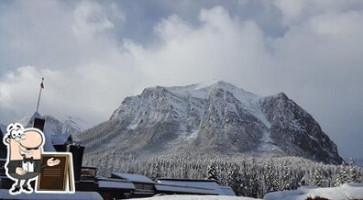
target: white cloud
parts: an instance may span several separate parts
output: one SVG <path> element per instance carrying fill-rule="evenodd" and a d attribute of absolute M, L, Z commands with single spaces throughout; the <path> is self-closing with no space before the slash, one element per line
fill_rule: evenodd
<path fill-rule="evenodd" d="M 339 13 L 346 12 L 350 10 L 358 10 L 362 8 L 363 2 L 355 0 L 340 1 L 322 0 L 318 1 L 312 0 L 291 0 L 287 1 L 281 0 L 273 0 L 272 3 L 275 6 L 280 10 L 283 17 L 282 21 L 284 24 L 289 26 L 300 23 L 308 18 L 323 14 L 335 13 Z"/>
<path fill-rule="evenodd" d="M 252 77 L 267 63 L 263 63 L 269 59 L 260 59 L 266 57 L 261 30 L 253 21 L 242 21 L 231 17 L 227 11 L 221 7 L 216 7 L 210 10 L 202 10 L 199 17 L 201 25 L 196 28 L 181 20 L 173 16 L 162 21 L 157 27 L 157 32 L 164 41 L 161 47 L 154 49 L 146 49 L 141 46 L 130 48 L 132 55 L 136 58 L 143 58 L 141 59 L 135 59 L 135 66 L 141 67 L 151 80 L 163 85 L 184 84 L 203 81 L 216 78 L 227 79 L 233 82 L 245 83 L 247 87 L 251 86 Z"/>
<path fill-rule="evenodd" d="M 74 22 L 72 26 L 72 29 L 76 36 L 82 39 L 91 39 L 96 33 L 101 32 L 114 28 L 114 24 L 108 19 L 105 10 L 106 9 L 96 2 L 83 1 L 78 4 L 73 12 Z M 118 19 L 122 21 L 125 19 L 124 15 L 120 14 Z"/>
<path fill-rule="evenodd" d="M 0 22 L 0 40 L 4 40 L 2 48 L 8 47 L 8 56 L 13 56 L 15 63 L 19 58 L 32 65 L 25 67 L 20 66 L 0 76 L 0 108 L 4 111 L 13 112 L 5 115 L 3 111 L 0 117 L 2 121 L 14 120 L 14 116 L 19 118 L 26 113 L 34 112 L 35 108 L 40 78 L 44 75 L 46 87 L 43 97 L 40 112 L 44 114 L 52 114 L 60 118 L 64 118 L 69 115 L 79 116 L 93 123 L 101 121 L 111 114 L 112 110 L 126 93 L 117 86 L 131 80 L 128 75 L 132 73 L 128 65 L 120 52 L 118 44 L 113 36 L 106 31 L 111 28 L 110 24 L 122 24 L 124 19 L 123 14 L 113 5 L 103 6 L 94 2 L 81 2 L 74 7 L 62 4 L 56 1 L 38 2 L 30 4 L 26 2 L 16 3 L 13 8 L 3 13 Z M 74 23 L 84 30 L 78 30 L 81 35 L 75 35 L 72 30 Z M 72 17 L 72 13 L 77 13 L 77 19 Z M 110 98 L 114 94 L 115 99 Z"/>
<path fill-rule="evenodd" d="M 32 108 L 35 112 L 37 98 L 40 87 L 41 77 L 46 76 L 52 79 L 58 75 L 58 73 L 54 71 L 50 70 L 42 70 L 40 71 L 35 68 L 30 66 L 23 67 L 17 68 L 15 72 L 10 72 L 4 77 L 2 79 L 0 86 L 0 109 L 8 109 L 19 114 L 23 114 L 28 112 L 23 108 Z"/>
<path fill-rule="evenodd" d="M 174 14 L 175 15 L 171 15 L 168 19 L 163 19 L 158 25 L 154 27 L 154 31 L 159 35 L 159 37 L 165 41 L 167 41 L 171 39 L 176 39 L 184 37 L 192 31 L 190 27 L 187 22 L 183 21 L 180 17 Z"/>
<path fill-rule="evenodd" d="M 44 70 L 52 71 L 56 75 L 50 76 L 45 73 L 46 83 L 52 87 L 44 92 L 43 111 L 61 116 L 74 115 L 81 115 L 94 121 L 101 121 L 107 118 L 118 105 L 126 94 L 134 94 L 144 87 L 152 85 L 170 85 L 187 84 L 216 78 L 224 79 L 251 87 L 256 82 L 253 77 L 266 65 L 264 57 L 263 36 L 258 26 L 252 21 L 242 21 L 232 17 L 223 7 L 217 7 L 210 10 L 202 10 L 199 18 L 201 25 L 196 28 L 174 15 L 173 15 L 157 24 L 154 29 L 158 36 L 163 39 L 163 43 L 156 47 L 147 48 L 130 40 L 126 40 L 120 46 L 115 38 L 111 37 L 106 33 L 101 33 L 86 44 L 71 35 L 65 36 L 78 46 L 74 48 L 66 46 L 67 49 L 75 53 L 78 57 L 66 67 L 58 67 L 52 70 L 45 67 L 31 67 L 25 72 L 14 75 L 17 80 L 25 80 L 19 82 L 19 87 L 23 87 L 23 91 L 30 91 L 27 82 L 37 86 L 40 74 L 44 74 Z M 13 102 L 17 99 L 25 99 L 21 95 L 27 96 L 31 93 L 21 93 L 14 95 L 13 83 L 10 79 L 2 78 L 0 83 L 3 93 L 8 95 L 7 99 L 2 102 L 2 107 L 14 107 Z M 54 53 L 61 57 L 68 56 L 63 51 L 64 47 L 60 44 L 60 48 L 54 48 Z M 24 103 L 21 110 L 29 110 L 34 108 L 28 103 Z M 87 31 L 92 35 L 95 30 L 91 29 Z M 73 24 L 76 20 L 67 19 Z M 27 78 L 23 77 L 25 73 L 29 74 Z M 99 13 L 104 9 L 98 9 Z M 22 71 L 23 67 L 17 70 Z"/>

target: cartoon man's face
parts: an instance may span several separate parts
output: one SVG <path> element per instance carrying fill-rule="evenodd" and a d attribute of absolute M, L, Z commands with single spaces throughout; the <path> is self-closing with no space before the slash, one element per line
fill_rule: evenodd
<path fill-rule="evenodd" d="M 40 159 L 43 149 L 44 140 L 43 136 L 41 132 L 35 129 L 25 130 L 24 132 L 24 130 L 20 128 L 11 131 L 9 136 L 5 139 L 5 142 L 8 143 L 9 147 L 9 160 L 21 160 L 25 157 L 26 158 Z"/>
<path fill-rule="evenodd" d="M 20 123 L 14 123 L 8 125 L 7 132 L 3 138 L 3 142 L 8 146 L 8 158 L 5 167 L 7 176 L 15 182 L 12 187 L 8 192 L 13 195 L 18 194 L 22 192 L 27 193 L 33 192 L 33 190 L 29 184 L 29 182 L 35 179 L 41 172 L 44 167 L 52 167 L 60 164 L 61 160 L 52 158 L 46 159 L 46 166 L 42 166 L 42 156 L 44 143 L 45 141 L 43 133 L 38 129 L 34 128 L 30 128 L 24 129 Z"/>

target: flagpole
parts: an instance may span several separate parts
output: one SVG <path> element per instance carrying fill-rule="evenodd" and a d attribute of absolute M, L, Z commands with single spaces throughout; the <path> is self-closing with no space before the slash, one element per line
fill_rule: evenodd
<path fill-rule="evenodd" d="M 42 90 L 44 87 L 43 83 L 44 79 L 44 78 L 43 76 L 42 81 L 40 85 L 40 91 L 39 92 L 37 104 L 36 113 L 38 113 L 39 107 L 41 96 Z"/>

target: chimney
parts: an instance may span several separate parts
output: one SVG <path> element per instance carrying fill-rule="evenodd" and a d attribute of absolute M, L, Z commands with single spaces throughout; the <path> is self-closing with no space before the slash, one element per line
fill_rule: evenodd
<path fill-rule="evenodd" d="M 45 119 L 37 118 L 34 119 L 33 127 L 36 128 L 40 129 L 43 133 L 44 131 Z"/>
<path fill-rule="evenodd" d="M 76 183 L 79 182 L 81 175 L 82 162 L 83 158 L 84 149 L 85 147 L 78 144 L 70 144 L 68 145 L 67 146 L 67 152 L 71 152 L 72 153 L 74 174 L 75 181 Z"/>

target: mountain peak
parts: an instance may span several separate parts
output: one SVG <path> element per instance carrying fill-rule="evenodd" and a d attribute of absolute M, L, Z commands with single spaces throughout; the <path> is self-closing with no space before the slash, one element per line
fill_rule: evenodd
<path fill-rule="evenodd" d="M 288 100 L 289 99 L 287 95 L 285 93 L 281 92 L 273 96 L 278 99 Z"/>
<path fill-rule="evenodd" d="M 235 88 L 241 89 L 232 84 L 222 80 L 212 80 L 214 81 L 203 82 L 196 84 L 195 83 L 196 89 L 211 88 L 218 88 L 233 89 L 237 89 Z"/>
<path fill-rule="evenodd" d="M 20 123 L 25 127 L 32 127 L 33 125 L 34 119 L 37 118 L 41 118 L 41 114 L 37 112 L 33 112 L 35 113 L 25 115 L 22 119 L 19 120 Z"/>
<path fill-rule="evenodd" d="M 173 86 L 169 87 L 165 86 L 160 86 L 148 87 L 143 90 L 146 91 L 166 91 L 166 90 L 174 92 L 179 92 L 185 90 L 208 90 L 216 88 L 220 88 L 228 90 L 237 89 L 242 90 L 244 89 L 239 88 L 232 84 L 222 80 L 212 80 L 214 81 L 199 82 L 201 83 L 192 84 L 184 86 Z"/>
<path fill-rule="evenodd" d="M 185 86 L 166 87 L 166 89 L 178 95 L 185 96 L 189 96 L 203 99 L 207 99 L 211 93 L 215 90 L 220 89 L 226 92 L 233 94 L 236 98 L 242 102 L 249 102 L 259 97 L 258 95 L 254 94 L 225 81 L 219 80 L 213 80 L 215 81 L 203 82 L 199 83 Z"/>
<path fill-rule="evenodd" d="M 109 120 L 79 135 L 79 140 L 83 139 L 84 143 L 90 151 L 104 151 L 104 149 L 113 149 L 110 151 L 162 153 L 189 151 L 215 153 L 255 153 L 259 154 L 272 153 L 282 155 L 300 156 L 328 163 L 340 163 L 341 159 L 337 151 L 336 146 L 321 129 L 316 121 L 304 110 L 283 93 L 278 94 L 267 97 L 262 97 L 239 88 L 225 81 L 214 81 L 183 86 L 167 87 L 159 86 L 145 89 L 141 95 L 126 97 L 120 107 L 115 111 Z M 114 138 L 111 142 L 108 138 Z"/>

